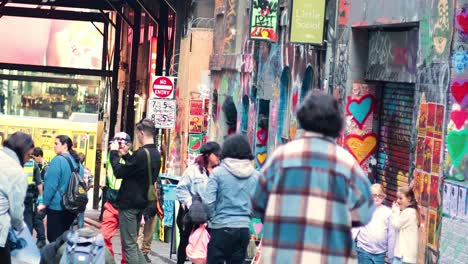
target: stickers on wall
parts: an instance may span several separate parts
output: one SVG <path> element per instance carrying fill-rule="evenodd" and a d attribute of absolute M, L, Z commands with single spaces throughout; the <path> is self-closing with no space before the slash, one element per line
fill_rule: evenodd
<path fill-rule="evenodd" d="M 188 141 L 188 152 L 191 153 L 200 153 L 201 148 L 202 144 L 203 136 L 202 134 L 189 134 Z"/>
<path fill-rule="evenodd" d="M 435 211 L 429 210 L 428 222 L 428 226 L 427 235 L 428 233 L 427 242 L 428 246 L 435 248 L 437 247 L 437 238 L 436 234 L 437 220 L 437 214 Z"/>
<path fill-rule="evenodd" d="M 438 208 L 439 187 L 439 177 L 436 175 L 431 175 L 431 180 L 429 205 L 430 209 L 437 210 Z"/>

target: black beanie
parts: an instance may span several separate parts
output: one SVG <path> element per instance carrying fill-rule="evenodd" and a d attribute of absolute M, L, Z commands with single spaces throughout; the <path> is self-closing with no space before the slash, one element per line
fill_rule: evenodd
<path fill-rule="evenodd" d="M 240 159 L 244 159 L 253 160 L 253 156 L 250 144 L 246 136 L 241 134 L 234 134 L 227 137 L 224 141 L 221 154 L 223 159 L 226 158 Z"/>
<path fill-rule="evenodd" d="M 217 142 L 211 141 L 206 143 L 201 147 L 201 154 L 209 154 L 213 153 L 214 154 L 219 155 L 221 151 L 221 147 L 220 146 Z"/>

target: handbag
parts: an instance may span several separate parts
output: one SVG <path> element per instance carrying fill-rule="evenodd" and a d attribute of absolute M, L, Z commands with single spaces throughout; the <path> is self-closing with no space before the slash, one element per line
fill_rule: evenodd
<path fill-rule="evenodd" d="M 146 208 L 151 212 L 151 211 L 155 211 L 155 212 L 161 220 L 164 219 L 163 201 L 164 201 L 163 197 L 163 193 L 162 184 L 160 177 L 158 175 L 156 182 L 156 188 L 152 182 L 152 178 L 151 159 L 149 151 L 145 148 L 144 149 L 144 150 L 147 156 L 148 162 L 148 176 L 149 186 L 147 194 L 148 201 L 150 202 L 149 208 Z M 150 216 L 150 217 L 155 215 L 153 213 L 148 213 L 150 214 L 145 214 Z"/>

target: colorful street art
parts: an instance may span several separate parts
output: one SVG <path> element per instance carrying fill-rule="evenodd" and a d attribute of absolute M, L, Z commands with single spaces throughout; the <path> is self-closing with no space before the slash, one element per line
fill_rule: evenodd
<path fill-rule="evenodd" d="M 275 42 L 278 40 L 278 34 L 277 30 L 278 22 L 278 0 L 253 0 L 251 8 L 251 16 L 250 37 L 251 39 L 260 40 L 265 40 Z"/>

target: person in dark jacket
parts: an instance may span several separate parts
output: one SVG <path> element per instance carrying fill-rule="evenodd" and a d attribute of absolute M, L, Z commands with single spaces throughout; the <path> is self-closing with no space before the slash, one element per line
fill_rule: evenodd
<path fill-rule="evenodd" d="M 138 248 L 137 241 L 139 225 L 144 210 L 148 205 L 148 189 L 150 186 L 148 171 L 148 162 L 150 162 L 152 171 L 151 188 L 156 183 L 161 164 L 161 156 L 155 145 L 154 140 L 156 129 L 154 123 L 150 120 L 144 119 L 136 124 L 136 133 L 138 140 L 142 147 L 136 151 L 131 155 L 121 155 L 123 154 L 119 147 L 119 143 L 116 141 L 111 144 L 110 158 L 113 171 L 116 178 L 123 179 L 117 198 L 117 204 L 119 208 L 119 225 L 122 241 L 122 245 L 128 264 L 136 264 L 147 263 L 140 249 Z M 120 162 L 121 158 L 125 159 L 125 165 Z M 147 151 L 149 152 L 150 160 L 148 160 Z"/>

